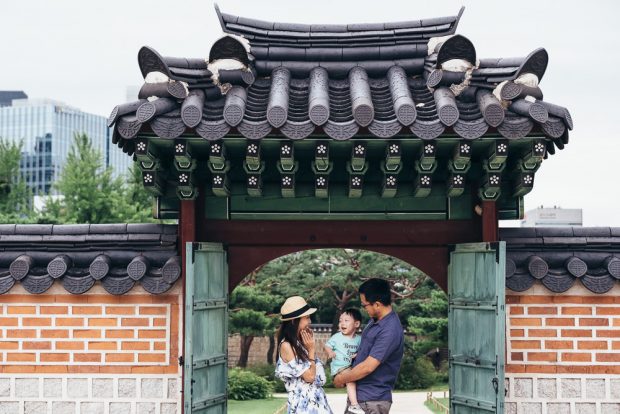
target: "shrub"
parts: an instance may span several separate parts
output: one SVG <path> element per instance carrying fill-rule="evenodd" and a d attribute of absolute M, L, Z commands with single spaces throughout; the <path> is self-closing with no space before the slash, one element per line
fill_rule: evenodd
<path fill-rule="evenodd" d="M 447 384 L 449 381 L 449 365 L 447 360 L 443 360 L 445 361 L 441 361 L 440 369 L 437 373 L 437 382 L 440 383 Z"/>
<path fill-rule="evenodd" d="M 261 364 L 249 366 L 244 369 L 254 373 L 257 375 L 270 381 L 276 380 L 275 375 L 275 365 L 271 365 L 264 363 L 266 364 Z"/>
<path fill-rule="evenodd" d="M 286 391 L 283 381 L 275 377 L 275 365 L 265 364 L 261 364 L 257 365 L 251 366 L 245 369 L 250 371 L 261 377 L 265 379 L 271 383 L 273 392 L 282 393 Z"/>
<path fill-rule="evenodd" d="M 264 399 L 270 397 L 272 390 L 272 384 L 264 378 L 250 371 L 234 368 L 229 371 L 228 382 L 228 395 L 230 399 L 237 400 Z"/>
<path fill-rule="evenodd" d="M 429 358 L 425 357 L 421 357 L 416 360 L 414 365 L 415 369 L 415 373 L 418 378 L 418 388 L 427 388 L 433 385 L 437 380 L 437 371 L 432 363 Z"/>
<path fill-rule="evenodd" d="M 431 361 L 426 357 L 418 357 L 417 359 L 410 355 L 406 355 L 403 359 L 395 387 L 399 389 L 405 390 L 427 388 L 433 385 L 438 380 L 436 371 Z"/>

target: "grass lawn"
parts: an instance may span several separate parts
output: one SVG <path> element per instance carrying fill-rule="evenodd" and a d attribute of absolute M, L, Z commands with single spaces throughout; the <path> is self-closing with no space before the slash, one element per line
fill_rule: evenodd
<path fill-rule="evenodd" d="M 286 399 L 282 398 L 269 398 L 271 399 L 239 401 L 233 400 L 228 400 L 228 407 L 227 414 L 273 414 L 280 408 L 286 404 Z"/>
<path fill-rule="evenodd" d="M 449 384 L 447 383 L 438 383 L 431 386 L 430 387 L 423 389 L 418 389 L 414 391 L 440 392 L 443 391 L 448 391 L 449 389 Z"/>
<path fill-rule="evenodd" d="M 328 394 L 346 394 L 346 388 L 335 388 L 331 387 L 329 388 L 324 388 L 325 393 Z"/>
<path fill-rule="evenodd" d="M 438 410 L 440 409 L 434 407 L 430 402 L 425 402 L 425 406 L 427 406 L 432 412 L 437 414 L 444 413 L 444 411 Z M 447 398 L 436 398 L 436 400 L 445 406 L 449 406 L 449 399 Z"/>

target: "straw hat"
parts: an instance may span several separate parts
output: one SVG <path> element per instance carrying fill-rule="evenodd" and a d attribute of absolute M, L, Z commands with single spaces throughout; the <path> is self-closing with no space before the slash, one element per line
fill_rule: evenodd
<path fill-rule="evenodd" d="M 305 299 L 300 296 L 294 296 L 287 298 L 281 308 L 281 321 L 287 321 L 291 320 L 312 314 L 318 309 L 314 308 L 310 308 Z"/>

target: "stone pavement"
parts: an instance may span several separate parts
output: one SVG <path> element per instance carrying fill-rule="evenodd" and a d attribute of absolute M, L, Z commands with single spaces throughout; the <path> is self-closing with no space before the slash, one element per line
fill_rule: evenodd
<path fill-rule="evenodd" d="M 393 403 L 389 414 L 431 414 L 432 412 L 423 405 L 426 399 L 426 391 L 420 392 L 399 392 L 393 393 Z M 342 393 L 327 393 L 328 401 L 334 413 L 335 414 L 344 414 L 346 403 L 346 394 Z M 287 398 L 286 394 L 277 394 L 274 396 Z M 441 395 L 438 391 L 437 396 Z"/>

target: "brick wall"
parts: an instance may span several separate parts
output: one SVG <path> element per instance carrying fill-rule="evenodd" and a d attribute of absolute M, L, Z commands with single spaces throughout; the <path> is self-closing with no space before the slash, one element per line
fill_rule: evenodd
<path fill-rule="evenodd" d="M 179 413 L 181 400 L 180 387 L 181 371 L 177 361 L 183 341 L 179 331 L 182 297 L 179 283 L 168 294 L 157 296 L 149 294 L 138 287 L 122 297 L 109 295 L 97 285 L 85 295 L 68 295 L 61 286 L 54 286 L 43 295 L 30 295 L 18 285 L 2 297 L 0 308 L 0 413 L 22 414 L 39 412 L 80 414 L 93 412 L 105 414 Z M 506 412 L 534 414 L 571 413 L 620 413 L 620 288 L 615 287 L 605 295 L 595 295 L 579 285 L 560 295 L 552 295 L 542 286 L 536 285 L 526 292 L 507 292 L 507 322 L 506 367 L 507 387 Z M 266 362 L 268 338 L 256 338 L 251 348 L 250 365 Z M 238 360 L 239 337 L 231 336 L 229 340 L 229 357 L 231 366 Z M 316 334 L 319 356 L 324 359 L 323 344 L 330 334 L 322 332 Z"/>
<path fill-rule="evenodd" d="M 506 408 L 508 413 L 620 413 L 620 393 L 617 389 L 620 383 L 620 288 L 615 287 L 605 295 L 595 295 L 580 285 L 576 285 L 564 294 L 552 294 L 542 286 L 537 285 L 525 292 L 507 292 L 507 320 L 506 373 L 509 391 Z"/>
<path fill-rule="evenodd" d="M 56 285 L 42 295 L 30 295 L 19 285 L 1 297 L 0 312 L 0 413 L 24 414 L 37 412 L 62 413 L 140 413 L 170 414 L 180 412 L 181 395 L 180 388 L 181 369 L 178 364 L 179 350 L 183 344 L 179 332 L 181 309 L 180 282 L 165 295 L 151 295 L 138 286 L 126 295 L 116 296 L 108 294 L 98 285 L 84 295 L 70 295 L 60 286 Z"/>
<path fill-rule="evenodd" d="M 269 349 L 269 338 L 265 336 L 261 337 L 255 337 L 252 343 L 248 357 L 248 366 L 253 366 L 267 363 L 267 353 Z M 240 338 L 238 334 L 228 336 L 228 356 L 229 354 L 228 367 L 236 367 L 240 354 Z M 327 359 L 327 356 L 323 348 L 325 343 L 332 334 L 328 332 L 315 332 L 315 336 L 317 355 L 324 363 Z M 274 351 L 274 364 L 277 358 Z"/>

